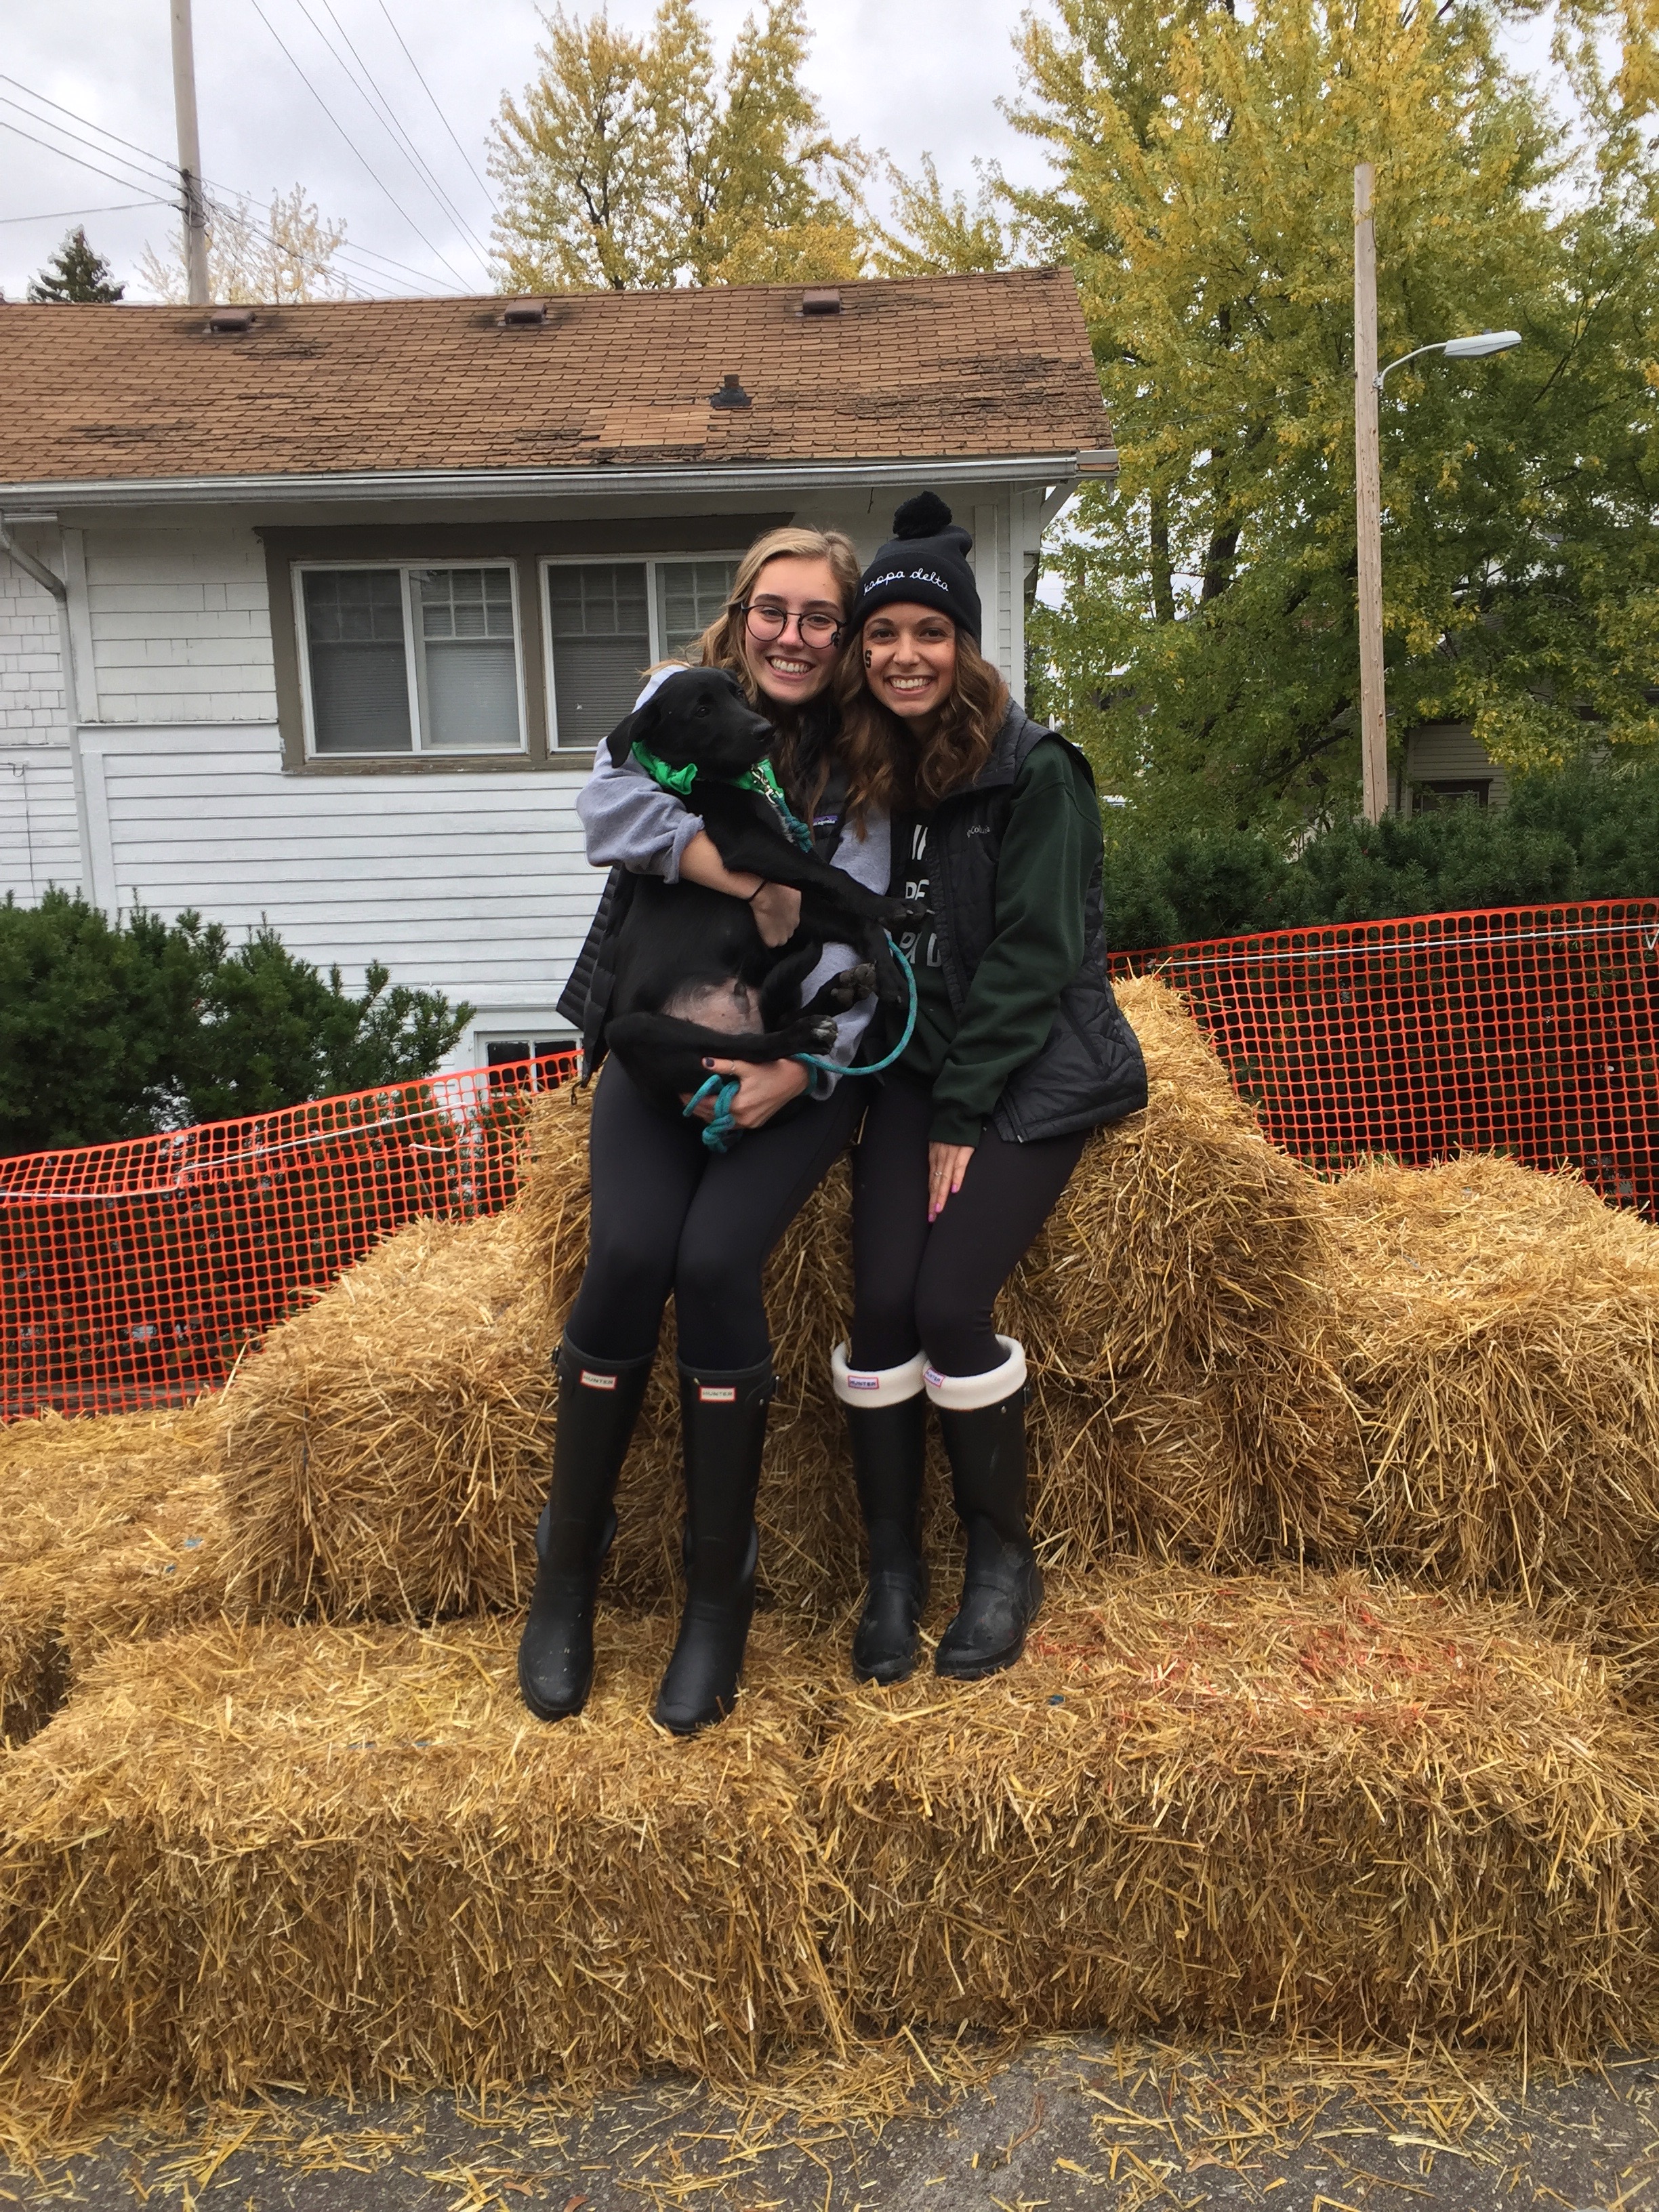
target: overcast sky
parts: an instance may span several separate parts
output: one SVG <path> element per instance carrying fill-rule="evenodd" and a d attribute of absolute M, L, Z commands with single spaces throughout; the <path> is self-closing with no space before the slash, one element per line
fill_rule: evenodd
<path fill-rule="evenodd" d="M 478 179 L 489 125 L 504 88 L 519 91 L 531 76 L 540 17 L 529 0 L 195 0 L 195 34 L 204 171 L 211 184 L 267 201 L 272 190 L 302 182 L 325 214 L 347 219 L 349 246 L 401 265 L 349 259 L 354 282 L 366 292 L 489 289 L 476 246 L 413 167 L 318 33 L 319 26 L 343 52 L 346 38 L 463 218 L 487 245 L 490 204 Z M 132 280 L 145 241 L 164 248 L 175 219 L 161 205 L 83 213 L 166 192 L 164 179 L 146 188 L 134 175 L 155 173 L 131 148 L 169 163 L 175 156 L 167 0 L 57 0 L 9 9 L 0 56 L 0 289 L 15 300 L 77 220 L 122 280 Z M 994 103 L 1015 88 L 1012 40 L 1020 0 L 841 0 L 826 9 L 807 72 L 835 131 L 888 151 L 908 169 L 929 149 L 947 181 L 972 188 L 974 155 L 990 155 L 1021 178 L 1041 174 L 1041 155 L 1006 125 Z M 704 0 L 722 49 L 748 10 L 745 0 Z M 644 29 L 655 0 L 611 0 L 611 20 Z M 65 152 L 114 172 L 111 177 L 74 165 Z M 18 131 L 64 149 L 51 153 Z"/>

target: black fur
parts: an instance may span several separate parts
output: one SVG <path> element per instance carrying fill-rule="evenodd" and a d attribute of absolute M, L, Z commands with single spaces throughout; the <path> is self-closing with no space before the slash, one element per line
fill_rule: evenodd
<path fill-rule="evenodd" d="M 651 875 L 638 878 L 617 942 L 614 989 L 605 1039 L 641 1091 L 672 1110 L 706 1079 L 705 1058 L 763 1061 L 826 1050 L 835 1038 L 835 1017 L 877 988 L 896 999 L 902 989 L 884 932 L 912 915 L 903 902 L 872 892 L 797 844 L 767 798 L 728 781 L 763 759 L 775 738 L 772 726 L 748 705 L 733 676 L 722 670 L 696 669 L 672 676 L 606 740 L 619 767 L 637 742 L 672 768 L 694 763 L 700 771 L 688 799 L 728 868 L 800 890 L 800 925 L 785 945 L 767 947 L 744 902 L 684 880 L 672 885 Z M 859 964 L 823 988 L 806 1008 L 800 1006 L 800 988 L 829 942 L 848 943 L 864 956 Z"/>

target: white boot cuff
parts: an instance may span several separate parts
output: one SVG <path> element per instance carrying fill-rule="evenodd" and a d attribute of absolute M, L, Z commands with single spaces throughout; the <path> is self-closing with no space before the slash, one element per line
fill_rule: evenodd
<path fill-rule="evenodd" d="M 984 1373 L 962 1377 L 945 1376 L 929 1366 L 924 1370 L 928 1398 L 941 1409 L 966 1412 L 978 1410 L 1002 1401 L 1023 1388 L 1028 1370 L 1023 1347 L 1018 1340 L 999 1335 L 997 1340 L 1008 1355 L 1001 1364 Z"/>
<path fill-rule="evenodd" d="M 836 1396 L 843 1403 L 855 1407 L 898 1404 L 916 1397 L 924 1389 L 925 1360 L 921 1353 L 900 1366 L 884 1370 L 860 1370 L 848 1366 L 847 1343 L 836 1346 L 831 1355 L 832 1382 Z"/>

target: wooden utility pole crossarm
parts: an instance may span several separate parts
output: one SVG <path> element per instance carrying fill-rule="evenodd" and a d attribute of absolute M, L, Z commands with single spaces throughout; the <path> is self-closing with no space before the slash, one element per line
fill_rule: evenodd
<path fill-rule="evenodd" d="M 1354 307 L 1356 502 L 1363 799 L 1365 818 L 1375 823 L 1387 811 L 1389 790 L 1384 669 L 1377 374 L 1379 367 L 1372 164 L 1363 161 L 1354 172 Z"/>

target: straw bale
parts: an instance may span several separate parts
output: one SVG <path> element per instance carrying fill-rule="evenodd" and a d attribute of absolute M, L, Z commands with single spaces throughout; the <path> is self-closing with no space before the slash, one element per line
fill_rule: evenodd
<path fill-rule="evenodd" d="M 0 2085 L 55 2099 L 60 2118 L 161 2096 L 234 2095 L 268 2084 L 343 2094 L 444 2084 L 478 2090 L 548 2075 L 568 2088 L 599 2087 L 666 2068 L 732 2081 L 751 2075 L 773 2042 L 837 2036 L 840 2017 L 816 1942 L 826 1885 L 799 1809 L 799 1765 L 816 1720 L 810 1665 L 767 1623 L 757 1632 L 744 1700 L 727 1725 L 688 1743 L 665 1735 L 646 1717 L 672 1624 L 604 1624 L 595 1695 L 581 1718 L 547 1728 L 526 1719 L 515 1692 L 511 1626 L 471 1622 L 438 1629 L 230 1626 L 107 1652 L 54 1723 L 7 1760 L 0 1805 Z"/>
<path fill-rule="evenodd" d="M 1092 1137 L 1061 1200 L 1001 1301 L 998 1325 L 1023 1340 L 1037 1382 L 1035 1520 L 1051 1558 L 1082 1567 L 1108 1544 L 1149 1554 L 1237 1567 L 1280 1553 L 1343 1559 L 1352 1552 L 1360 1473 L 1357 1435 L 1335 1360 L 1340 1330 L 1328 1283 L 1328 1212 L 1322 1185 L 1268 1142 L 1179 996 L 1155 977 L 1136 977 L 1116 988 L 1148 1062 L 1148 1109 Z"/>
<path fill-rule="evenodd" d="M 1607 1594 L 1655 1578 L 1659 1530 L 1659 1232 L 1632 1213 L 1613 1211 L 1573 1175 L 1538 1173 L 1498 1157 L 1473 1156 L 1425 1170 L 1374 1162 L 1346 1176 L 1328 1194 L 1338 1232 L 1331 1280 L 1348 1327 L 1345 1376 L 1358 1409 L 1367 1462 L 1366 1540 L 1373 1556 L 1393 1570 L 1450 1588 L 1512 1590 L 1537 1601 L 1554 1593 Z"/>
<path fill-rule="evenodd" d="M 919 1680 L 890 1692 L 845 1691 L 812 1772 L 821 1848 L 845 1885 L 830 1956 L 860 2025 L 905 2021 L 1122 2031 L 1145 2025 L 1470 2040 L 1540 2052 L 1646 2041 L 1659 2027 L 1653 1916 L 1659 1824 L 1659 1747 L 1612 1699 L 1602 1663 L 1540 1636 L 1514 1607 L 1385 1592 L 1352 1578 L 1218 1580 L 1164 1569 L 1058 1592 L 1018 1669 L 969 1688 Z"/>
<path fill-rule="evenodd" d="M 17 1743 L 44 1724 L 66 1693 L 73 1670 L 113 1638 L 151 1635 L 218 1613 L 224 1602 L 223 1523 L 215 1408 L 204 1403 L 179 1411 L 66 1419 L 52 1413 L 0 1429 L 0 1737 Z"/>
<path fill-rule="evenodd" d="M 512 1212 L 467 1224 L 417 1219 L 386 1241 L 305 1310 L 270 1333 L 224 1394 L 224 1419 L 233 1588 L 252 1602 L 294 1613 L 320 1607 L 331 1617 L 424 1619 L 525 1600 L 533 1567 L 530 1537 L 544 1490 L 551 1433 L 551 1342 L 547 1289 L 526 1248 L 519 1216 Z"/>

